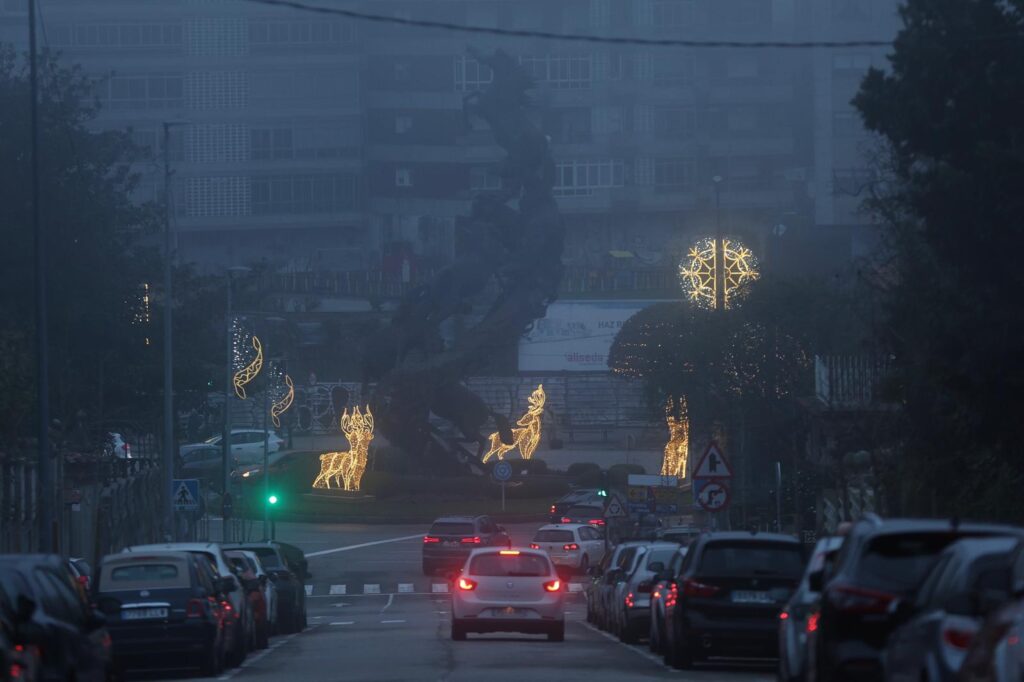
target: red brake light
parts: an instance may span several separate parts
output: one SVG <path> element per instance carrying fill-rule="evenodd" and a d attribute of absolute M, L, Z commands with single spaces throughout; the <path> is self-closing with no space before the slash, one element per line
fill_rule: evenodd
<path fill-rule="evenodd" d="M 500 550 L 498 555 L 507 556 L 518 556 L 522 553 L 518 550 Z"/>
<path fill-rule="evenodd" d="M 579 547 L 577 543 L 571 543 L 563 545 L 563 550 L 566 551 L 574 551 L 579 549 Z"/>
<path fill-rule="evenodd" d="M 425 536 L 423 539 L 424 544 L 439 543 L 440 539 L 439 537 L 429 536 Z"/>
<path fill-rule="evenodd" d="M 820 614 L 816 612 L 810 615 L 807 620 L 806 625 L 806 632 L 811 633 L 815 632 L 818 628 Z"/>
<path fill-rule="evenodd" d="M 712 597 L 720 591 L 720 587 L 704 584 L 691 579 L 684 580 L 683 589 L 684 596 L 695 597 L 701 598 Z"/>
<path fill-rule="evenodd" d="M 462 544 L 481 544 L 481 538 L 477 536 L 472 537 L 462 538 L 461 541 Z"/>
<path fill-rule="evenodd" d="M 460 577 L 458 581 L 458 587 L 462 590 L 466 591 L 470 591 L 474 589 L 478 585 L 475 581 L 465 578 Z"/>
<path fill-rule="evenodd" d="M 188 601 L 186 609 L 186 618 L 199 618 L 203 616 L 203 600 L 195 598 Z"/>
<path fill-rule="evenodd" d="M 665 607 L 673 607 L 677 603 L 678 597 L 678 585 L 674 582 L 672 582 L 667 591 L 665 597 Z"/>
<path fill-rule="evenodd" d="M 662 596 L 661 595 L 660 591 L 655 590 L 652 594 L 652 599 L 658 599 Z"/>
<path fill-rule="evenodd" d="M 865 588 L 841 584 L 830 586 L 827 592 L 829 600 L 839 610 L 856 613 L 875 614 L 882 614 L 887 613 L 892 603 L 896 599 L 895 595 Z"/>
<path fill-rule="evenodd" d="M 562 517 L 561 519 L 561 523 L 565 524 L 572 523 L 572 519 L 568 517 Z"/>
<path fill-rule="evenodd" d="M 551 505 L 550 509 L 550 513 L 552 514 L 556 513 L 556 507 L 555 505 Z"/>
<path fill-rule="evenodd" d="M 786 620 L 790 617 L 787 611 L 784 610 L 780 612 L 778 616 L 779 620 Z"/>
<path fill-rule="evenodd" d="M 540 548 L 539 544 L 535 543 L 530 543 L 529 547 L 532 549 L 540 549 Z"/>
<path fill-rule="evenodd" d="M 544 587 L 546 591 L 551 592 L 556 592 L 561 589 L 561 585 L 560 580 L 555 580 L 544 583 Z"/>
<path fill-rule="evenodd" d="M 591 519 L 588 523 L 591 525 L 604 526 L 606 522 L 602 519 Z"/>
<path fill-rule="evenodd" d="M 633 608 L 634 604 L 635 604 L 634 595 L 631 591 L 625 597 L 625 606 L 628 608 Z"/>
<path fill-rule="evenodd" d="M 973 638 L 974 633 L 968 631 L 953 629 L 947 629 L 943 631 L 943 640 L 949 645 L 954 648 L 962 650 L 966 650 L 969 646 Z"/>

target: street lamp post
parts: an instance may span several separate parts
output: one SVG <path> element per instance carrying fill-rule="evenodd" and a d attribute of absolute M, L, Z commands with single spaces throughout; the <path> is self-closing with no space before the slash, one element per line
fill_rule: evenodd
<path fill-rule="evenodd" d="M 226 285 L 227 295 L 225 322 L 225 376 L 222 433 L 222 502 L 227 499 L 229 493 L 231 465 L 231 420 L 230 407 L 233 390 L 234 356 L 233 340 L 234 322 L 232 313 L 234 276 L 250 272 L 250 268 L 242 266 L 228 268 Z M 224 516 L 222 523 L 222 539 L 227 543 L 229 520 Z"/>
<path fill-rule="evenodd" d="M 723 312 L 725 308 L 725 260 L 724 243 L 722 231 L 720 198 L 722 177 L 716 174 L 713 178 L 716 202 L 716 232 L 714 248 L 714 274 L 715 296 L 715 309 Z"/>

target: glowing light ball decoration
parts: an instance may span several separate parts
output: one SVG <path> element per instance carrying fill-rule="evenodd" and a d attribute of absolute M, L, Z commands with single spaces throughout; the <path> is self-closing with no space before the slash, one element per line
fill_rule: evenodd
<path fill-rule="evenodd" d="M 513 444 L 506 444 L 502 442 L 499 433 L 492 433 L 489 438 L 490 447 L 483 457 L 481 461 L 486 462 L 493 456 L 497 456 L 498 460 L 503 460 L 506 453 L 518 448 L 523 460 L 530 460 L 540 442 L 543 410 L 546 402 L 546 396 L 541 383 L 528 399 L 529 406 L 526 413 L 517 421 L 518 428 L 512 428 Z"/>
<path fill-rule="evenodd" d="M 256 354 L 250 363 L 235 373 L 233 379 L 233 383 L 236 394 L 240 399 L 245 400 L 247 397 L 245 386 L 253 381 L 258 375 L 263 365 L 263 350 L 262 345 L 258 337 L 252 336 L 252 344 Z"/>
<path fill-rule="evenodd" d="M 665 410 L 667 424 L 669 431 L 669 440 L 664 449 L 664 456 L 661 471 L 661 476 L 676 476 L 682 479 L 687 477 L 688 471 L 689 426 L 686 397 L 677 402 L 671 399 L 667 402 Z"/>
<path fill-rule="evenodd" d="M 342 487 L 346 491 L 359 491 L 361 484 L 361 480 L 367 464 L 369 443 L 373 440 L 374 419 L 368 405 L 364 415 L 357 405 L 350 416 L 347 407 L 340 420 L 340 427 L 349 442 L 350 450 L 343 452 L 326 453 L 320 456 L 321 470 L 312 485 L 313 488 L 330 489 L 332 479 L 335 488 Z"/>
<path fill-rule="evenodd" d="M 751 251 L 737 241 L 723 240 L 720 249 L 716 249 L 716 240 L 708 237 L 693 246 L 679 268 L 680 276 L 685 291 L 689 300 L 703 307 L 714 309 L 718 306 L 718 281 L 722 282 L 723 290 L 721 299 L 725 309 L 729 308 L 733 301 L 742 296 L 748 283 L 759 278 L 756 259 Z M 719 278 L 717 273 L 719 252 L 723 255 L 722 276 Z"/>
<path fill-rule="evenodd" d="M 284 379 L 285 389 L 282 396 L 271 405 L 271 415 L 273 424 L 277 428 L 281 427 L 280 415 L 287 411 L 292 405 L 294 400 L 294 385 L 292 380 L 289 375 L 285 374 Z"/>

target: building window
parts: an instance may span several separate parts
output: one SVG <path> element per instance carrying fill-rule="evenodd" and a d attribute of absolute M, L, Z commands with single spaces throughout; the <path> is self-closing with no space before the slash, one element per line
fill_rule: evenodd
<path fill-rule="evenodd" d="M 276 128 L 274 129 L 253 129 L 250 134 L 252 159 L 257 160 L 268 160 L 291 159 L 295 157 L 292 128 Z"/>
<path fill-rule="evenodd" d="M 252 203 L 253 213 L 257 215 L 273 215 L 323 213 L 351 210 L 357 206 L 356 177 L 350 174 L 338 174 L 336 175 L 309 175 L 258 177 L 252 179 Z"/>
<path fill-rule="evenodd" d="M 727 127 L 730 132 L 750 132 L 756 130 L 758 121 L 757 110 L 751 107 L 733 108 L 727 114 Z"/>
<path fill-rule="evenodd" d="M 248 179 L 243 177 L 192 177 L 185 180 L 185 212 L 188 217 L 240 216 L 249 214 L 250 191 Z"/>
<path fill-rule="evenodd" d="M 486 65 L 481 63 L 474 59 L 463 56 L 457 56 L 454 62 L 454 76 L 455 90 L 463 92 L 481 90 L 493 82 L 493 71 Z"/>
<path fill-rule="evenodd" d="M 837 72 L 853 72 L 858 75 L 870 68 L 871 64 L 871 57 L 867 54 L 837 54 L 833 56 L 833 70 Z"/>
<path fill-rule="evenodd" d="M 241 124 L 197 124 L 186 128 L 186 139 L 187 161 L 194 163 L 239 162 L 250 160 L 248 127 Z"/>
<path fill-rule="evenodd" d="M 624 163 L 620 160 L 588 160 L 586 161 L 571 161 L 556 163 L 555 196 L 582 196 L 592 194 L 594 189 L 600 189 L 624 186 Z"/>
<path fill-rule="evenodd" d="M 660 53 L 653 57 L 651 66 L 653 81 L 660 85 L 674 85 L 692 82 L 695 78 L 696 68 L 696 61 L 694 55 L 674 55 L 670 53 Z"/>
<path fill-rule="evenodd" d="M 196 56 L 238 56 L 245 55 L 248 51 L 248 26 L 244 19 L 238 18 L 224 17 L 226 18 L 203 18 L 189 20 L 186 24 L 186 49 L 188 54 Z"/>
<path fill-rule="evenodd" d="M 473 191 L 487 191 L 500 190 L 503 186 L 502 178 L 498 175 L 494 173 L 492 167 L 474 167 L 470 169 L 470 189 Z"/>
<path fill-rule="evenodd" d="M 592 56 L 559 56 L 547 55 L 539 57 L 520 57 L 520 64 L 524 69 L 537 83 L 560 89 L 581 89 L 590 87 L 592 80 Z"/>
<path fill-rule="evenodd" d="M 654 183 L 656 187 L 676 189 L 687 189 L 691 187 L 695 173 L 695 163 L 693 159 L 656 159 L 654 166 Z"/>
<path fill-rule="evenodd" d="M 598 105 L 593 108 L 591 113 L 592 119 L 591 126 L 594 133 L 601 134 L 609 134 L 620 133 L 624 131 L 624 114 L 622 106 L 606 105 Z"/>
<path fill-rule="evenodd" d="M 351 22 L 318 20 L 252 20 L 249 26 L 249 39 L 252 46 L 261 50 L 271 49 L 278 47 L 340 44 L 349 44 L 355 42 L 355 28 Z"/>
<path fill-rule="evenodd" d="M 199 110 L 241 108 L 247 106 L 249 95 L 249 84 L 248 73 L 236 71 L 205 71 L 189 73 L 185 80 L 186 100 L 189 108 Z"/>
<path fill-rule="evenodd" d="M 652 12 L 653 26 L 657 28 L 684 28 L 692 26 L 694 19 L 694 12 L 695 4 L 694 0 L 657 0 L 653 3 Z"/>
<path fill-rule="evenodd" d="M 395 185 L 398 187 L 411 187 L 413 184 L 412 173 L 410 169 L 406 168 L 397 168 L 395 171 Z"/>
<path fill-rule="evenodd" d="M 183 78 L 178 75 L 134 75 L 130 76 L 113 76 L 99 84 L 99 95 L 111 110 L 131 110 L 180 108 L 183 103 Z"/>
<path fill-rule="evenodd" d="M 155 49 L 181 47 L 183 43 L 182 25 L 178 23 L 134 23 L 130 24 L 78 24 L 71 26 L 56 26 L 52 32 L 53 41 L 56 46 L 82 48 L 127 49 Z"/>
<path fill-rule="evenodd" d="M 694 107 L 660 107 L 654 111 L 654 131 L 657 138 L 671 140 L 689 139 L 693 137 L 696 127 L 696 113 Z"/>

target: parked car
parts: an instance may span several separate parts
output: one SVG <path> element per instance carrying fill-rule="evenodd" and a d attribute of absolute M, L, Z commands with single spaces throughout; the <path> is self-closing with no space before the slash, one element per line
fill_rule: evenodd
<path fill-rule="evenodd" d="M 669 584 L 664 604 L 665 662 L 677 668 L 691 668 L 695 662 L 717 657 L 740 658 L 774 658 L 777 654 L 776 622 L 780 611 L 797 587 L 804 567 L 802 546 L 794 537 L 779 534 L 744 532 L 717 532 L 702 535 L 691 545 L 678 574 Z"/>
<path fill-rule="evenodd" d="M 80 586 L 83 596 L 88 594 L 90 587 L 92 572 L 92 568 L 88 561 L 82 558 L 77 558 L 73 557 L 68 560 L 68 567 L 77 584 Z"/>
<path fill-rule="evenodd" d="M 651 589 L 648 632 L 648 646 L 653 653 L 659 654 L 663 653 L 663 645 L 664 599 L 670 581 L 677 576 L 683 561 L 688 551 L 688 546 L 677 547 L 665 569 L 658 572 L 652 580 L 653 584 Z"/>
<path fill-rule="evenodd" d="M 133 459 L 131 445 L 127 442 L 122 434 L 113 432 L 107 434 L 107 440 L 104 447 L 107 455 L 119 459 L 124 460 Z"/>
<path fill-rule="evenodd" d="M 253 616 L 240 580 L 233 570 L 221 546 L 217 543 L 200 542 L 196 543 L 173 543 L 130 546 L 122 552 L 128 553 L 185 552 L 197 555 L 211 564 L 218 578 L 224 579 L 218 583 L 222 588 L 219 592 L 223 595 L 223 602 L 232 608 L 225 608 L 225 616 L 226 662 L 228 666 L 240 665 L 245 659 L 248 653 L 248 642 L 252 640 Z M 234 589 L 227 589 L 232 584 Z"/>
<path fill-rule="evenodd" d="M 940 554 L 913 597 L 898 602 L 896 609 L 902 622 L 889 637 L 883 658 L 885 679 L 892 682 L 928 680 L 934 682 L 955 680 L 964 661 L 970 643 L 982 625 L 984 616 L 1009 599 L 1009 555 L 1018 542 L 1015 538 L 971 538 L 952 543 Z"/>
<path fill-rule="evenodd" d="M 612 629 L 624 643 L 635 643 L 641 634 L 646 635 L 650 628 L 650 598 L 655 576 L 665 569 L 674 554 L 678 553 L 679 545 L 671 542 L 655 542 L 645 546 L 643 555 L 635 563 L 631 571 L 617 587 L 610 608 L 613 625 Z"/>
<path fill-rule="evenodd" d="M 276 590 L 276 631 L 282 633 L 293 633 L 302 631 L 306 627 L 307 621 L 305 583 L 311 576 L 308 571 L 305 558 L 301 550 L 289 544 L 272 541 L 228 544 L 224 547 L 230 550 L 237 549 L 250 551 L 258 557 Z"/>
<path fill-rule="evenodd" d="M 548 555 L 541 550 L 491 548 L 473 550 L 460 571 L 452 593 L 451 606 L 452 610 L 451 635 L 453 640 L 465 640 L 468 632 L 510 632 L 545 633 L 550 641 L 563 641 L 565 628 L 564 594 L 565 589 Z"/>
<path fill-rule="evenodd" d="M 285 441 L 274 432 L 257 429 L 240 429 L 231 430 L 231 454 L 239 462 L 243 464 L 255 464 L 262 461 L 265 439 L 269 453 L 277 452 Z M 221 447 L 222 435 L 216 435 L 200 443 L 187 444 L 180 447 L 179 455 L 183 458 L 191 451 L 212 446 Z"/>
<path fill-rule="evenodd" d="M 703 532 L 700 528 L 692 526 L 672 526 L 670 527 L 658 529 L 656 533 L 656 539 L 660 541 L 673 542 L 682 545 L 688 545 Z"/>
<path fill-rule="evenodd" d="M 506 529 L 496 524 L 489 516 L 447 516 L 436 519 L 423 540 L 422 559 L 422 570 L 425 575 L 432 575 L 440 569 L 446 568 L 452 570 L 461 567 L 474 549 L 491 546 L 511 548 L 511 541 Z"/>
<path fill-rule="evenodd" d="M 897 602 L 912 595 L 936 558 L 947 546 L 962 538 L 1018 535 L 1021 531 L 1008 526 L 915 519 L 884 520 L 869 514 L 850 528 L 832 571 L 809 574 L 811 588 L 821 591 L 820 608 L 815 618 L 815 630 L 808 640 L 808 678 L 812 680 L 878 680 L 883 676 L 882 651 L 889 636 L 905 614 L 899 614 L 894 607 Z"/>
<path fill-rule="evenodd" d="M 210 445 L 192 449 L 180 455 L 180 478 L 196 478 L 208 481 L 213 489 L 220 489 L 223 484 L 223 451 L 219 445 Z M 233 455 L 230 465 L 232 472 L 240 466 L 238 458 Z"/>
<path fill-rule="evenodd" d="M 811 588 L 809 581 L 810 574 L 821 571 L 827 561 L 833 561 L 842 544 L 843 538 L 839 536 L 821 538 L 816 544 L 799 585 L 791 598 L 779 615 L 778 629 L 779 637 L 779 658 L 778 677 L 781 682 L 803 682 L 806 678 L 806 663 L 808 618 L 816 611 L 820 593 Z"/>
<path fill-rule="evenodd" d="M 591 569 L 591 582 L 587 587 L 587 620 L 604 629 L 608 629 L 609 625 L 607 605 L 611 602 L 613 592 L 618 582 L 623 579 L 624 567 L 628 565 L 631 569 L 638 551 L 647 543 L 640 541 L 627 541 L 616 546 L 612 552 L 606 555 L 604 560 L 597 566 Z"/>
<path fill-rule="evenodd" d="M 603 498 L 599 496 L 597 488 L 588 488 L 584 489 L 576 489 L 566 494 L 554 502 L 549 509 L 549 519 L 551 523 L 560 523 L 564 513 L 571 507 L 576 504 L 588 502 L 603 502 Z"/>
<path fill-rule="evenodd" d="M 110 673 L 111 659 L 110 637 L 105 627 L 105 616 L 93 610 L 82 598 L 63 558 L 55 555 L 0 555 L 0 584 L 8 600 L 14 607 L 17 625 L 16 643 L 38 652 L 40 678 L 50 680 L 76 680 L 80 682 L 104 682 Z"/>
<path fill-rule="evenodd" d="M 590 565 L 599 563 L 605 554 L 605 538 L 599 530 L 588 524 L 548 524 L 537 530 L 530 545 L 530 549 L 539 549 L 547 552 L 556 567 L 584 573 L 589 569 Z"/>
<path fill-rule="evenodd" d="M 251 551 L 241 550 L 226 550 L 226 555 L 240 577 L 252 611 L 254 624 L 253 633 L 253 640 L 250 644 L 253 649 L 268 649 L 271 629 L 268 600 L 264 589 L 267 584 L 272 584 L 265 573 L 261 581 L 257 567 L 258 559 Z"/>
<path fill-rule="evenodd" d="M 0 680 L 7 682 L 36 682 L 40 679 L 42 666 L 39 646 L 33 640 L 31 617 L 35 609 L 35 602 L 18 600 L 18 591 L 12 580 L 13 572 L 0 569 Z"/>
<path fill-rule="evenodd" d="M 1018 682 L 1024 679 L 1024 648 L 1021 644 L 1024 639 L 1024 540 L 1016 545 L 1008 561 L 1008 571 L 1006 589 L 1009 597 L 1001 605 L 988 611 L 981 627 L 972 639 L 964 656 L 964 660 L 957 678 L 961 682 Z M 992 600 L 983 594 L 979 595 L 979 606 L 987 606 L 980 602 Z"/>
<path fill-rule="evenodd" d="M 220 604 L 225 594 L 238 588 L 229 578 L 214 578 L 212 571 L 204 570 L 201 563 L 207 559 L 182 551 L 161 552 L 118 554 L 105 557 L 98 572 L 94 594 L 97 605 L 106 616 L 113 643 L 115 669 L 121 674 L 130 669 L 158 667 L 180 667 L 184 664 L 196 664 L 204 675 L 218 675 L 223 670 L 225 655 L 225 614 Z"/>

